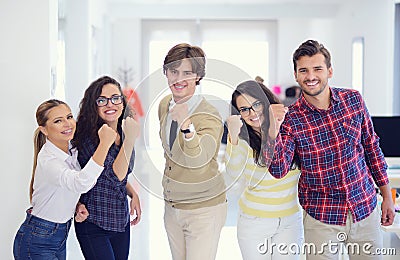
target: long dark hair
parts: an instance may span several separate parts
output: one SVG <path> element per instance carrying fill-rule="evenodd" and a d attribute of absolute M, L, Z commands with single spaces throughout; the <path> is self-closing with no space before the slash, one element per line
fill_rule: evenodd
<path fill-rule="evenodd" d="M 280 102 L 278 98 L 264 85 L 260 83 L 253 80 L 249 80 L 239 84 L 235 90 L 232 95 L 231 106 L 231 115 L 239 115 L 239 109 L 237 105 L 237 100 L 238 96 L 245 94 L 250 96 L 263 103 L 263 111 L 264 119 L 261 126 L 261 133 L 257 132 L 243 120 L 244 122 L 240 132 L 239 137 L 244 140 L 249 144 L 253 151 L 254 162 L 259 166 L 266 167 L 264 160 L 260 158 L 262 142 L 263 140 L 265 142 L 268 134 L 269 124 L 270 126 L 269 117 L 269 104 L 279 104 Z"/>
<path fill-rule="evenodd" d="M 111 84 L 116 85 L 120 92 L 122 96 L 123 94 L 121 87 L 118 81 L 108 76 L 103 76 L 92 82 L 86 90 L 83 98 L 80 103 L 80 109 L 79 114 L 77 118 L 77 125 L 76 130 L 72 144 L 79 149 L 84 145 L 84 141 L 88 138 L 97 146 L 99 142 L 99 138 L 97 133 L 99 128 L 105 123 L 103 119 L 98 115 L 98 108 L 96 103 L 96 99 L 100 96 L 104 85 Z M 130 111 L 127 105 L 126 98 L 124 96 L 123 103 L 124 111 L 121 116 L 118 120 L 118 124 L 117 129 L 120 134 L 122 133 L 121 127 L 122 121 L 124 118 L 130 115 Z"/>
<path fill-rule="evenodd" d="M 49 112 L 54 108 L 60 105 L 64 105 L 70 107 L 64 102 L 56 99 L 52 99 L 42 102 L 38 107 L 36 111 L 36 119 L 38 126 L 45 126 L 49 118 L 48 117 Z M 34 157 L 32 170 L 32 174 L 30 183 L 29 194 L 30 202 L 32 202 L 33 187 L 37 162 L 38 153 L 46 142 L 46 136 L 42 133 L 38 127 L 34 133 Z"/>

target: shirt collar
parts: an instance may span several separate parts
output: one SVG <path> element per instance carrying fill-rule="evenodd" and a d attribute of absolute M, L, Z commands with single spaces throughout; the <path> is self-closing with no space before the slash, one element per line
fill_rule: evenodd
<path fill-rule="evenodd" d="M 197 106 L 201 100 L 203 98 L 199 95 L 197 95 L 195 94 L 186 101 L 183 103 L 186 103 L 188 106 L 189 113 L 193 112 L 193 111 Z M 169 105 L 169 109 L 171 109 L 176 103 L 172 97 Z"/>
<path fill-rule="evenodd" d="M 331 100 L 335 101 L 333 102 L 338 102 L 340 99 L 338 94 L 338 90 L 335 88 L 331 88 L 330 86 L 331 96 Z"/>
<path fill-rule="evenodd" d="M 332 105 L 337 103 L 339 101 L 339 97 L 336 88 L 333 88 L 329 86 L 327 86 L 329 89 L 331 94 L 330 97 L 330 103 L 331 103 L 330 107 L 332 107 Z M 306 100 L 303 94 L 302 94 L 300 98 L 300 104 L 301 104 L 311 110 L 316 111 L 320 111 L 322 110 L 315 107 Z M 329 111 L 329 108 L 328 109 Z"/>
<path fill-rule="evenodd" d="M 64 151 L 59 148 L 48 139 L 47 138 L 46 142 L 43 147 L 47 150 L 52 153 L 58 158 L 59 158 L 64 161 L 65 161 L 71 156 L 75 156 L 77 150 L 75 149 L 77 148 L 72 148 L 72 146 L 70 142 L 69 143 L 69 152 L 70 154 L 65 153 Z"/>

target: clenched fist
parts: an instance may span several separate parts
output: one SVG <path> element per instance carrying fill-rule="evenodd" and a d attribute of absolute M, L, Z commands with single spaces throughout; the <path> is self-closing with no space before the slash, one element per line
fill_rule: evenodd
<path fill-rule="evenodd" d="M 77 222 L 82 222 L 86 220 L 89 215 L 89 213 L 84 204 L 81 204 L 79 201 L 76 207 L 76 211 L 75 220 Z"/>
<path fill-rule="evenodd" d="M 113 129 L 106 124 L 103 124 L 98 131 L 98 135 L 99 137 L 100 143 L 103 143 L 108 149 L 115 141 L 117 136 L 117 132 L 113 130 Z"/>
<path fill-rule="evenodd" d="M 240 115 L 232 115 L 228 117 L 226 121 L 227 121 L 227 126 L 230 138 L 231 138 L 231 143 L 235 145 L 238 143 L 238 138 L 240 131 L 240 130 L 243 125 L 243 123 Z"/>
<path fill-rule="evenodd" d="M 125 140 L 129 140 L 134 142 L 138 137 L 140 133 L 140 125 L 135 119 L 131 117 L 128 117 L 122 121 L 122 129 L 125 136 Z"/>
<path fill-rule="evenodd" d="M 187 120 L 188 122 L 189 111 L 188 106 L 185 102 L 181 104 L 178 103 L 170 109 L 169 113 L 172 120 L 177 121 L 179 127 L 180 125 L 181 129 L 184 129 L 188 127 L 186 123 Z M 185 123 L 183 126 L 181 125 L 184 123 Z"/>
<path fill-rule="evenodd" d="M 269 114 L 270 124 L 269 135 L 272 139 L 276 139 L 277 136 L 279 132 L 280 127 L 284 120 L 285 116 L 289 109 L 282 104 L 271 104 L 269 108 Z"/>

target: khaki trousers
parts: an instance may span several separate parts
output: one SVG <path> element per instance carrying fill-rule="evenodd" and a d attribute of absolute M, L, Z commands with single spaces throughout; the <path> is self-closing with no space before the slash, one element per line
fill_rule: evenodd
<path fill-rule="evenodd" d="M 381 217 L 378 208 L 375 208 L 371 215 L 361 221 L 354 223 L 350 211 L 348 214 L 345 226 L 325 224 L 313 218 L 304 211 L 303 217 L 305 240 L 305 245 L 303 245 L 307 254 L 307 260 L 338 259 L 347 252 L 351 260 L 360 259 L 382 259 L 382 256 L 376 254 L 383 245 L 383 238 L 380 226 Z M 315 244 L 315 250 L 312 248 Z"/>
<path fill-rule="evenodd" d="M 292 215 L 284 217 L 274 218 L 262 218 L 251 216 L 241 213 L 239 216 L 237 228 L 237 237 L 243 260 L 300 260 L 300 254 L 295 251 L 292 251 L 291 245 L 296 245 L 301 246 L 304 240 L 302 220 L 302 212 L 300 211 Z"/>
<path fill-rule="evenodd" d="M 216 256 L 220 233 L 226 221 L 227 209 L 227 202 L 214 206 L 187 210 L 177 209 L 165 203 L 164 223 L 167 234 L 172 255 L 173 260 L 214 260 Z"/>

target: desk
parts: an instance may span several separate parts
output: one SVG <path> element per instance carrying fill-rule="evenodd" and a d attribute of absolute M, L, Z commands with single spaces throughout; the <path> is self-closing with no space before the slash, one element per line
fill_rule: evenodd
<path fill-rule="evenodd" d="M 397 223 L 390 226 L 381 226 L 382 230 L 388 232 L 386 236 L 386 240 L 388 244 L 385 246 L 391 247 L 395 247 L 398 251 L 399 240 L 396 241 L 398 242 L 392 242 L 395 240 L 390 239 L 390 235 L 388 234 L 392 233 L 396 234 L 398 239 L 400 239 L 400 224 L 398 221 Z M 400 169 L 396 167 L 397 168 L 391 168 L 389 167 L 388 171 L 387 171 L 391 188 L 395 188 L 399 189 L 400 187 Z M 400 213 L 396 213 L 396 218 L 400 218 Z M 395 235 L 394 238 L 396 237 Z"/>
<path fill-rule="evenodd" d="M 400 238 L 400 224 L 394 224 L 390 226 L 381 226 L 381 228 L 385 231 L 389 232 L 393 232 L 396 233 L 399 238 Z M 397 212 L 396 214 L 398 214 Z"/>
<path fill-rule="evenodd" d="M 385 259 L 389 259 L 394 260 L 394 259 L 398 260 L 398 256 L 400 251 L 400 223 L 397 222 L 397 223 L 390 226 L 381 226 L 381 229 L 385 231 L 383 235 L 383 243 L 384 247 L 382 248 L 386 248 L 388 250 L 395 250 L 395 254 L 387 255 L 382 258 Z M 400 214 L 396 213 L 398 216 L 396 217 L 400 217 Z"/>
<path fill-rule="evenodd" d="M 400 188 L 400 169 L 391 169 L 390 167 L 387 171 L 387 172 L 389 179 L 391 188 Z"/>

